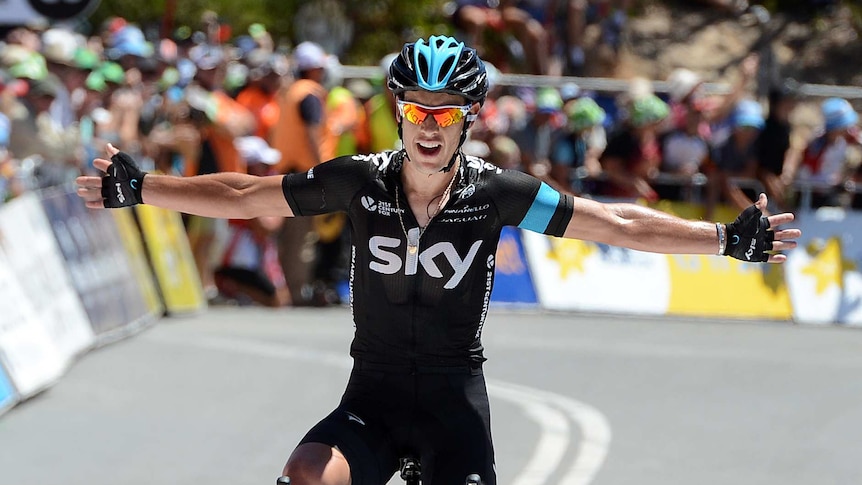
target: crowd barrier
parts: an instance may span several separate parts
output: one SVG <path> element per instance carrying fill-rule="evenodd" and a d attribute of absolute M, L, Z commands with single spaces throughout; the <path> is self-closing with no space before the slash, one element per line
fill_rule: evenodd
<path fill-rule="evenodd" d="M 0 207 L 0 413 L 44 390 L 60 379 L 76 358 L 91 349 L 133 335 L 162 316 L 202 311 L 207 307 L 180 216 L 174 212 L 147 206 L 109 211 L 88 211 L 69 186 L 27 194 Z M 502 233 L 495 259 L 496 283 L 490 296 L 491 306 L 646 315 L 667 315 L 772 320 L 810 324 L 862 325 L 862 213 L 831 208 L 800 212 L 794 225 L 804 230 L 799 247 L 789 253 L 786 265 L 750 264 L 719 256 L 664 255 L 648 253 L 577 240 L 565 240 L 507 227 Z M 702 218 L 700 205 L 677 202 L 658 202 L 656 207 L 692 219 Z M 735 212 L 722 207 L 715 218 L 719 220 L 733 220 Z"/>
<path fill-rule="evenodd" d="M 156 321 L 162 315 L 200 310 L 206 307 L 186 238 L 176 236 L 185 232 L 177 213 L 149 207 L 108 211 L 89 211 L 69 187 L 59 187 L 39 192 L 30 192 L 0 207 L 0 361 L 0 413 L 42 391 L 59 380 L 76 358 L 89 350 L 132 335 Z"/>

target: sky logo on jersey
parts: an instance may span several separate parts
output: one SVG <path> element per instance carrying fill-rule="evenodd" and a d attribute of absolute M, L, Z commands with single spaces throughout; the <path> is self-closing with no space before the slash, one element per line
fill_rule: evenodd
<path fill-rule="evenodd" d="M 384 151 L 384 152 L 368 154 L 358 154 L 353 156 L 352 159 L 356 161 L 372 163 L 377 166 L 379 171 L 384 171 L 391 161 L 393 157 L 397 152 L 391 151 Z"/>
<path fill-rule="evenodd" d="M 371 253 L 379 261 L 372 261 L 369 265 L 370 270 L 383 274 L 397 274 L 403 267 L 406 275 L 416 275 L 420 265 L 427 275 L 436 278 L 444 278 L 443 274 L 434 259 L 442 254 L 455 272 L 444 284 L 444 289 L 453 289 L 459 284 L 469 269 L 483 241 L 479 240 L 473 243 L 463 259 L 451 242 L 445 241 L 436 243 L 416 254 L 410 254 L 405 247 L 403 251 L 403 256 L 391 250 L 401 247 L 403 243 L 402 239 L 383 236 L 375 236 L 369 239 L 369 249 Z M 413 228 L 408 231 L 408 240 L 419 240 L 419 228 Z"/>
<path fill-rule="evenodd" d="M 475 192 L 475 185 L 471 183 L 461 191 L 460 198 L 461 199 L 466 199 L 472 196 Z"/>
<path fill-rule="evenodd" d="M 485 161 L 477 157 L 471 156 L 467 156 L 467 165 L 468 167 L 476 170 L 480 173 L 484 171 L 491 171 L 497 173 L 502 173 L 502 169 L 501 169 L 495 165 Z"/>
<path fill-rule="evenodd" d="M 363 426 L 367 425 L 366 424 L 363 420 L 351 412 L 345 411 L 345 413 L 347 416 L 348 421 L 354 421 L 358 423 Z"/>

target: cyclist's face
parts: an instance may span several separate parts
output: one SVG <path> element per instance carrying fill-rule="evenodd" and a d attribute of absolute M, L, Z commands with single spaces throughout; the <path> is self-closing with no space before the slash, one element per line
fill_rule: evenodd
<path fill-rule="evenodd" d="M 435 173 L 447 165 L 458 146 L 466 118 L 459 110 L 455 109 L 451 112 L 429 110 L 426 108 L 444 106 L 453 107 L 469 105 L 463 97 L 451 94 L 422 91 L 409 91 L 404 94 L 403 102 L 416 105 L 403 108 L 404 115 L 399 108 L 397 115 L 401 121 L 404 146 L 410 161 L 415 162 L 417 169 L 429 174 Z M 447 124 L 454 119 L 459 120 L 448 126 L 442 126 L 438 120 L 442 120 L 442 124 Z M 471 113 L 478 112 L 478 104 L 471 107 Z"/>

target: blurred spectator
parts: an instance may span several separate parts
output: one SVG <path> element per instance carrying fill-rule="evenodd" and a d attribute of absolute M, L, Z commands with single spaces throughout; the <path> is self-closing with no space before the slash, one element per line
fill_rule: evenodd
<path fill-rule="evenodd" d="M 196 114 L 200 136 L 200 150 L 196 158 L 187 159 L 184 172 L 186 176 L 223 172 L 246 172 L 245 160 L 239 155 L 234 139 L 251 134 L 255 127 L 253 115 L 224 91 L 223 84 L 226 71 L 226 60 L 221 46 L 206 44 L 200 44 L 189 50 L 189 56 L 197 68 L 194 81 L 185 91 L 189 105 Z M 204 290 L 209 300 L 218 296 L 213 273 L 221 247 L 227 235 L 227 223 L 223 220 L 189 215 L 187 222 L 188 237 Z"/>
<path fill-rule="evenodd" d="M 494 50 L 482 35 L 488 32 L 493 32 L 499 36 L 514 35 L 524 52 L 517 52 L 520 61 L 526 63 L 531 74 L 546 74 L 548 65 L 548 35 L 543 24 L 543 2 L 539 2 L 539 7 L 535 8 L 532 2 L 513 0 L 454 0 L 454 10 L 451 17 L 455 27 L 464 33 L 465 44 L 479 48 L 481 56 L 498 65 L 506 65 L 506 59 L 501 59 L 494 56 Z M 502 41 L 504 46 L 508 45 L 503 37 Z"/>
<path fill-rule="evenodd" d="M 565 50 L 564 73 L 570 75 L 584 75 L 589 50 L 593 51 L 594 60 L 599 60 L 610 66 L 614 66 L 622 43 L 622 37 L 627 21 L 627 12 L 631 5 L 630 0 L 566 0 L 561 2 L 565 10 L 558 15 L 558 29 L 563 39 Z M 586 44 L 587 30 L 590 25 L 597 25 L 599 30 L 596 45 L 588 47 Z"/>
<path fill-rule="evenodd" d="M 468 133 L 468 141 L 480 141 L 488 148 L 493 139 L 499 136 L 507 136 L 511 125 L 511 121 L 507 113 L 503 112 L 498 105 L 498 99 L 503 95 L 505 88 L 499 84 L 500 73 L 492 63 L 486 63 L 486 70 L 488 74 L 488 94 L 482 108 L 478 114 L 477 118 Z"/>
<path fill-rule="evenodd" d="M 46 59 L 49 72 L 55 75 L 61 82 L 54 103 L 52 103 L 51 112 L 53 118 L 60 126 L 67 128 L 76 120 L 75 113 L 77 106 L 73 103 L 72 94 L 83 87 L 86 76 L 86 71 L 76 68 L 75 61 L 76 50 L 83 48 L 85 41 L 83 36 L 62 28 L 50 28 L 42 34 L 42 53 Z M 80 92 L 76 101 L 80 102 Z"/>
<path fill-rule="evenodd" d="M 790 79 L 769 91 L 768 102 L 768 115 L 757 144 L 758 152 L 757 157 L 759 162 L 757 177 L 763 184 L 771 201 L 782 211 L 787 208 L 788 196 L 785 185 L 781 178 L 786 166 L 789 165 L 787 161 L 792 154 L 791 149 L 791 138 L 792 128 L 790 117 L 798 102 L 799 96 L 798 89 L 795 82 Z"/>
<path fill-rule="evenodd" d="M 326 125 L 325 110 L 327 92 L 323 85 L 326 73 L 327 55 L 320 46 L 312 42 L 307 41 L 298 45 L 293 54 L 298 79 L 286 88 L 279 100 L 279 121 L 275 126 L 271 135 L 271 145 L 282 153 L 283 158 L 276 168 L 282 173 L 303 172 L 332 157 L 332 152 L 322 153 L 323 130 Z"/>
<path fill-rule="evenodd" d="M 565 34 L 564 41 L 565 56 L 564 69 L 564 74 L 572 76 L 581 76 L 584 74 L 583 69 L 586 61 L 585 46 L 584 44 L 586 31 L 588 10 L 591 2 L 588 0 L 569 0 L 562 2 L 565 6 L 564 27 L 561 31 Z"/>
<path fill-rule="evenodd" d="M 748 9 L 749 5 L 748 0 L 700 0 L 700 2 L 735 16 L 738 16 L 742 14 Z"/>
<path fill-rule="evenodd" d="M 318 44 L 307 41 L 299 44 L 293 53 L 293 58 L 297 72 L 297 79 L 279 97 L 279 120 L 272 132 L 271 145 L 282 153 L 282 161 L 275 167 L 279 173 L 305 172 L 334 155 L 334 146 L 330 146 L 325 153 L 324 132 L 327 123 L 326 114 L 326 102 L 327 92 L 323 85 L 325 79 L 328 56 Z M 314 304 L 314 290 L 311 285 L 317 238 L 311 218 L 287 218 L 278 237 L 279 255 L 294 305 Z"/>
<path fill-rule="evenodd" d="M 215 281 L 221 297 L 244 303 L 255 303 L 272 307 L 280 307 L 290 303 L 291 298 L 278 257 L 275 235 L 283 223 L 284 218 L 276 217 L 262 217 L 248 220 L 230 220 L 228 237 L 221 263 L 214 273 Z M 262 176 L 275 174 L 273 167 L 281 158 L 281 154 L 269 146 L 262 138 L 253 136 L 235 138 L 235 145 L 245 161 L 249 175 Z"/>
<path fill-rule="evenodd" d="M 701 172 L 702 165 L 708 160 L 709 152 L 709 145 L 702 129 L 705 125 L 701 109 L 697 105 L 684 110 L 682 127 L 677 124 L 668 132 L 663 135 L 662 148 L 662 162 L 660 166 L 660 172 L 666 176 L 666 183 L 660 184 L 657 188 L 660 198 L 679 200 L 691 199 L 693 190 L 697 181 L 695 176 Z"/>
<path fill-rule="evenodd" d="M 608 144 L 600 159 L 604 171 L 607 175 L 608 183 L 604 195 L 633 198 L 641 197 L 649 201 L 656 201 L 659 195 L 651 184 L 651 180 L 658 174 L 661 161 L 661 149 L 658 137 L 658 129 L 667 117 L 669 113 L 668 105 L 652 93 L 633 100 L 630 106 L 628 116 L 619 130 L 609 136 Z"/>
<path fill-rule="evenodd" d="M 557 89 L 550 87 L 538 88 L 535 94 L 534 109 L 532 116 L 528 118 L 526 122 L 511 132 L 511 136 L 516 142 L 520 148 L 525 171 L 543 179 L 549 178 L 551 142 L 555 132 L 564 124 L 558 116 L 562 114 L 562 100 Z"/>
<path fill-rule="evenodd" d="M 493 164 L 504 169 L 519 170 L 521 167 L 521 155 L 520 150 L 516 142 L 510 138 L 505 136 L 497 136 L 490 141 L 488 161 Z"/>
<path fill-rule="evenodd" d="M 848 183 L 848 188 L 854 192 L 850 205 L 852 208 L 857 210 L 862 209 L 862 163 L 857 165 L 849 184 Z"/>
<path fill-rule="evenodd" d="M 689 122 L 688 110 L 698 111 L 702 119 L 698 127 L 698 133 L 711 144 L 721 144 L 729 135 L 731 128 L 729 121 L 731 114 L 740 99 L 745 97 L 751 82 L 757 74 L 760 59 L 755 53 L 745 57 L 740 64 L 737 78 L 732 87 L 731 92 L 725 95 L 709 95 L 704 88 L 704 80 L 701 75 L 684 68 L 679 68 L 672 71 L 667 80 L 671 112 L 671 122 L 673 127 L 684 130 Z"/>
<path fill-rule="evenodd" d="M 663 143 L 663 159 L 660 170 L 665 173 L 686 177 L 690 177 L 698 172 L 708 157 L 709 149 L 707 141 L 701 134 L 699 130 L 702 120 L 701 111 L 693 109 L 687 111 L 683 128 L 675 128 L 665 135 Z"/>
<path fill-rule="evenodd" d="M 685 130 L 690 121 L 687 115 L 690 110 L 702 112 L 704 108 L 704 94 L 703 90 L 704 80 L 700 75 L 688 69 L 678 68 L 673 70 L 667 79 L 672 128 L 676 129 Z M 708 137 L 709 131 L 704 119 L 698 130 L 701 136 Z"/>
<path fill-rule="evenodd" d="M 563 108 L 567 118 L 566 129 L 559 131 L 553 143 L 551 151 L 551 177 L 563 188 L 576 194 L 591 192 L 592 188 L 586 178 L 598 178 L 602 171 L 599 159 L 607 143 L 605 131 L 602 125 L 606 116 L 604 111 L 592 98 L 585 97 L 567 102 Z"/>
<path fill-rule="evenodd" d="M 313 216 L 313 226 L 317 236 L 313 281 L 313 301 L 317 304 L 335 304 L 340 303 L 336 284 L 349 278 L 349 236 L 346 214 L 342 212 Z M 332 86 L 329 90 L 326 101 L 326 125 L 324 131 L 324 151 L 331 151 L 333 157 L 356 154 L 363 134 L 362 127 L 365 123 L 365 111 L 351 91 L 341 85 L 339 71 L 341 67 L 334 56 L 329 56 L 330 61 L 327 67 L 327 84 Z"/>
<path fill-rule="evenodd" d="M 282 85 L 282 79 L 289 75 L 288 62 L 282 55 L 258 48 L 250 52 L 244 59 L 249 68 L 247 85 L 239 91 L 236 101 L 250 111 L 255 118 L 255 135 L 265 139 L 278 121 L 279 115 L 278 102 L 276 96 Z"/>
<path fill-rule="evenodd" d="M 400 148 L 400 142 L 396 116 L 395 99 L 390 90 L 385 87 L 388 77 L 389 68 L 398 53 L 390 53 L 383 57 L 379 65 L 383 89 L 379 93 L 372 96 L 364 105 L 366 121 L 363 128 L 365 133 L 359 138 L 366 144 L 359 147 L 361 152 L 374 153 L 386 150 L 394 150 Z"/>
<path fill-rule="evenodd" d="M 806 146 L 801 155 L 794 156 L 782 176 L 782 181 L 788 185 L 795 182 L 811 186 L 812 194 L 812 205 L 816 207 L 824 205 L 839 205 L 838 197 L 844 184 L 851 176 L 847 158 L 848 150 L 851 146 L 861 146 L 862 142 L 857 124 L 860 117 L 847 100 L 839 98 L 828 98 L 821 103 L 821 110 L 824 121 L 823 127 Z"/>
<path fill-rule="evenodd" d="M 750 99 L 743 99 L 737 103 L 730 118 L 731 133 L 729 137 L 720 144 L 712 147 L 709 166 L 707 170 L 708 181 L 705 219 L 711 219 L 718 201 L 723 200 L 742 210 L 752 205 L 753 201 L 733 179 L 755 179 L 758 170 L 757 147 L 757 139 L 765 124 L 762 107 L 758 102 Z"/>

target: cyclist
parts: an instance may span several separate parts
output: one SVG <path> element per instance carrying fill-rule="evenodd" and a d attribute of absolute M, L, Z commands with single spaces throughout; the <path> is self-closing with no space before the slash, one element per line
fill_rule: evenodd
<path fill-rule="evenodd" d="M 463 155 L 460 149 L 487 93 L 486 71 L 475 50 L 449 37 L 435 36 L 406 44 L 390 66 L 388 86 L 396 96 L 402 150 L 336 158 L 303 173 L 260 178 L 232 172 L 184 178 L 142 173 L 128 156 L 109 145 L 110 160 L 98 159 L 94 162 L 106 175 L 78 178 L 78 193 L 91 208 L 128 206 L 143 203 L 213 217 L 308 216 L 336 211 L 347 211 L 352 232 L 351 302 L 355 329 L 351 350 L 355 365 L 339 406 L 309 431 L 288 459 L 283 471 L 296 484 L 384 484 L 396 469 L 400 455 L 415 454 L 422 464 L 425 485 L 462 483 L 468 474 L 479 473 L 486 484 L 496 484 L 488 400 L 482 373 L 483 351 L 481 336 L 494 277 L 494 256 L 501 228 L 510 225 L 560 237 L 577 238 L 653 252 L 723 254 L 751 261 L 783 262 L 787 257 L 776 252 L 795 247 L 796 229 L 776 230 L 776 226 L 793 220 L 792 213 L 761 217 L 765 195 L 730 225 L 690 221 L 635 205 L 605 204 L 561 194 L 525 173 L 502 170 L 480 159 Z"/>

